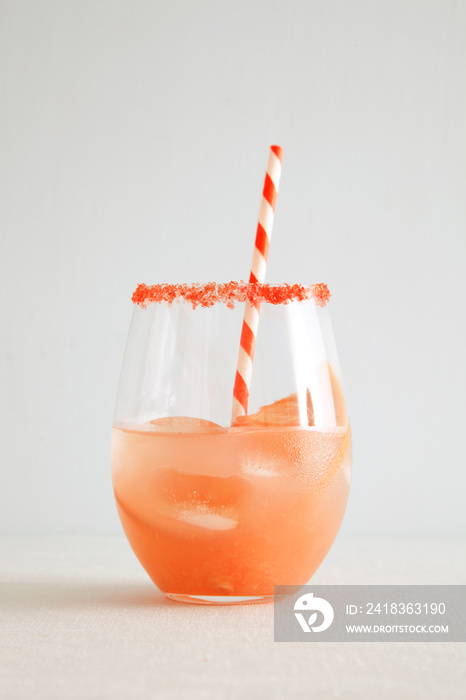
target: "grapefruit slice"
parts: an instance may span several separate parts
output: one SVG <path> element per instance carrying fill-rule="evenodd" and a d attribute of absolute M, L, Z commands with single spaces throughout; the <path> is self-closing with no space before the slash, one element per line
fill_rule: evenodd
<path fill-rule="evenodd" d="M 340 384 L 330 364 L 327 361 L 333 399 L 336 422 L 336 426 L 347 426 L 348 421 L 345 402 L 342 389 Z"/>
<path fill-rule="evenodd" d="M 302 426 L 303 424 L 300 418 L 298 398 L 298 392 L 293 392 L 288 396 L 278 400 L 271 404 L 262 407 L 255 413 L 237 417 L 231 427 L 253 426 L 258 427 Z M 340 384 L 330 364 L 326 362 L 329 376 L 335 412 L 336 426 L 346 426 L 348 422 L 345 401 Z M 306 390 L 307 426 L 315 426 L 313 403 L 309 389 Z"/>
<path fill-rule="evenodd" d="M 253 426 L 258 427 L 297 426 L 302 425 L 300 417 L 298 398 L 298 392 L 293 393 L 271 404 L 261 407 L 256 413 L 237 417 L 231 427 Z M 307 421 L 307 425 L 311 426 L 314 425 L 314 414 L 311 396 L 308 389 L 306 395 Z"/>

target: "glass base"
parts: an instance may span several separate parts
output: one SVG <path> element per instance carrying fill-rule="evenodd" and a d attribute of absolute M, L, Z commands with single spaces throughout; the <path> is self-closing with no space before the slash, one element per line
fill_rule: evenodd
<path fill-rule="evenodd" d="M 167 593 L 166 596 L 170 599 L 179 602 L 202 605 L 236 605 L 271 602 L 275 599 L 273 595 L 253 596 L 212 596 L 192 595 Z"/>

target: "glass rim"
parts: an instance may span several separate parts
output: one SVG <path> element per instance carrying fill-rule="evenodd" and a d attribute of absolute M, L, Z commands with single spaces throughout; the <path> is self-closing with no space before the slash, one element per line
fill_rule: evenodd
<path fill-rule="evenodd" d="M 235 302 L 243 302 L 248 301 L 252 304 L 263 302 L 275 305 L 281 305 L 313 299 L 318 306 L 324 308 L 331 295 L 326 283 L 320 283 L 312 285 L 292 284 L 282 284 L 278 285 L 255 282 L 236 282 L 232 281 L 227 283 L 212 282 L 204 284 L 199 283 L 185 284 L 161 284 L 147 285 L 142 283 L 138 285 L 132 296 L 132 303 L 144 308 L 151 303 L 165 303 L 169 305 L 176 301 L 183 301 L 188 303 L 194 308 L 199 307 L 211 307 L 221 302 L 230 308 L 234 308 Z"/>

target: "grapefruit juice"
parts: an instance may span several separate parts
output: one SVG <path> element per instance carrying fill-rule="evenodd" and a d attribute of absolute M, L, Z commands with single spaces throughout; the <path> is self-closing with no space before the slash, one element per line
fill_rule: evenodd
<path fill-rule="evenodd" d="M 325 429 L 310 427 L 265 427 L 246 426 L 224 428 L 200 419 L 174 417 L 154 421 L 137 427 L 117 423 L 112 434 L 112 473 L 117 509 L 128 540 L 137 557 L 159 589 L 175 598 L 203 599 L 266 598 L 273 595 L 273 585 L 306 583 L 325 557 L 337 533 L 343 517 L 349 491 L 351 451 L 349 426 L 341 426 Z"/>

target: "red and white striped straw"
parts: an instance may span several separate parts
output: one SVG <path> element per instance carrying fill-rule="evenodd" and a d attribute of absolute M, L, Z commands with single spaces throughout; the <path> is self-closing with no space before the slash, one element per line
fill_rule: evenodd
<path fill-rule="evenodd" d="M 283 151 L 280 146 L 272 145 L 270 150 L 260 210 L 253 257 L 249 281 L 255 283 L 263 283 L 265 279 L 267 259 L 274 218 L 276 200 L 280 179 L 282 165 Z M 233 397 L 232 423 L 239 416 L 247 414 L 249 394 L 256 337 L 259 321 L 259 303 L 253 304 L 246 300 Z"/>

